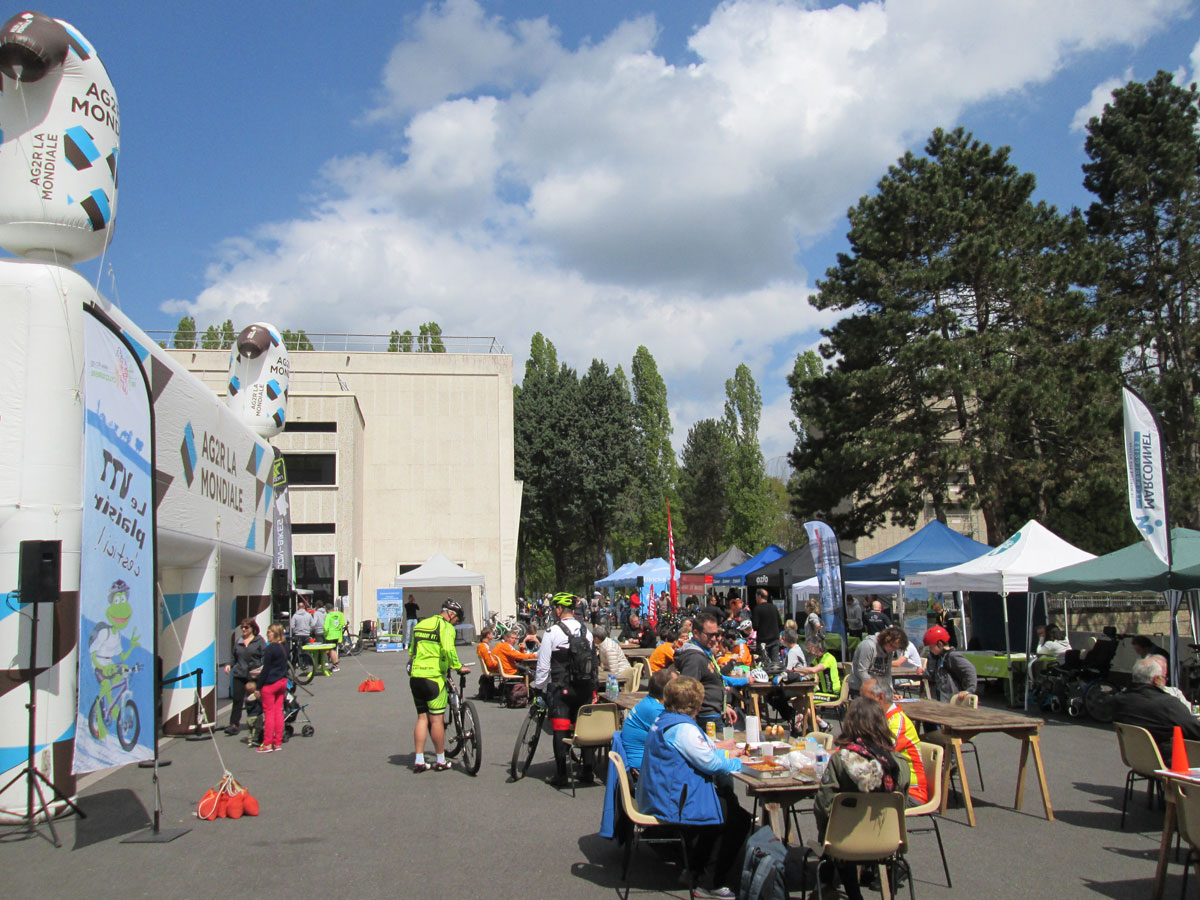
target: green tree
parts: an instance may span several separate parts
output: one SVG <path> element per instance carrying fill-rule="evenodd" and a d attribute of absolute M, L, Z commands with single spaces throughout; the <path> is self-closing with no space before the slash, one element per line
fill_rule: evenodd
<path fill-rule="evenodd" d="M 743 363 L 738 365 L 732 378 L 727 380 L 723 425 L 732 443 L 732 462 L 728 484 L 729 515 L 725 535 L 728 543 L 735 543 L 752 554 L 766 546 L 765 510 L 767 499 L 765 466 L 758 438 L 758 430 L 762 405 L 761 394 L 748 366 Z"/>
<path fill-rule="evenodd" d="M 574 371 L 558 364 L 556 348 L 540 332 L 533 336 L 522 383 L 514 388 L 514 465 L 516 476 L 524 485 L 518 553 L 522 575 L 528 577 L 532 563 L 543 550 L 553 563 L 555 589 L 567 589 L 572 579 L 572 554 L 585 521 L 578 484 L 585 450 L 579 439 L 581 422 L 580 415 L 579 385 Z"/>
<path fill-rule="evenodd" d="M 579 458 L 582 468 L 579 473 L 577 489 L 586 523 L 586 546 L 582 561 L 588 564 L 584 574 L 590 582 L 605 574 L 604 552 L 612 546 L 612 533 L 620 515 L 620 507 L 615 501 L 629 483 L 635 459 L 634 448 L 628 438 L 632 429 L 633 407 L 628 386 L 622 372 L 610 373 L 606 364 L 594 359 L 591 366 L 579 382 L 580 419 L 581 429 L 577 438 L 585 447 Z"/>
<path fill-rule="evenodd" d="M 1195 84 L 1185 87 L 1175 84 L 1172 75 L 1162 70 L 1146 83 L 1132 82 L 1114 92 L 1102 115 L 1089 122 L 1086 149 L 1090 162 L 1084 166 L 1084 186 L 1098 198 L 1087 211 L 1087 225 L 1104 252 L 1106 264 L 1100 287 L 1100 303 L 1107 322 L 1123 346 L 1122 373 L 1160 414 L 1165 433 L 1170 511 L 1175 524 L 1200 528 L 1200 431 L 1197 407 L 1200 398 L 1200 153 L 1198 93 Z"/>
<path fill-rule="evenodd" d="M 693 559 L 714 558 L 726 548 L 725 535 L 729 512 L 728 484 L 732 467 L 732 448 L 729 434 L 716 419 L 708 418 L 697 422 L 690 428 L 680 455 L 679 488 L 682 509 L 676 521 L 682 520 L 686 527 L 686 537 L 681 545 Z"/>
<path fill-rule="evenodd" d="M 439 325 L 435 322 L 428 322 L 421 325 L 419 329 L 419 334 L 417 338 L 418 352 L 428 352 L 445 353 L 446 349 L 441 337 L 442 331 Z"/>
<path fill-rule="evenodd" d="M 237 338 L 237 333 L 235 330 L 231 319 L 226 319 L 222 325 L 220 337 L 222 349 L 228 349 L 233 347 Z"/>
<path fill-rule="evenodd" d="M 826 332 L 821 354 L 834 363 L 824 374 L 792 373 L 793 407 L 802 432 L 791 458 L 794 513 L 801 521 L 819 513 L 847 540 L 864 535 L 886 520 L 912 527 L 928 506 L 944 522 L 949 511 L 980 507 L 990 543 L 997 543 L 1032 516 L 1080 544 L 1086 531 L 1094 549 L 1114 539 L 1113 517 L 1104 512 L 1112 476 L 1119 468 L 1112 431 L 1113 343 L 1102 338 L 1100 316 L 1079 287 L 1097 275 L 1081 216 L 1030 201 L 1036 179 L 1010 165 L 1007 147 L 994 151 L 960 129 L 947 133 L 938 128 L 927 144 L 925 158 L 907 153 L 850 213 L 850 253 L 840 254 L 812 301 L 817 308 L 851 312 Z M 1078 514 L 1091 506 L 1089 520 Z"/>
<path fill-rule="evenodd" d="M 285 346 L 290 351 L 312 351 L 314 347 L 306 333 L 303 329 L 292 331 L 284 328 L 281 332 Z"/>
<path fill-rule="evenodd" d="M 216 350 L 221 349 L 221 333 L 217 326 L 210 324 L 201 338 L 201 348 L 208 350 Z"/>
<path fill-rule="evenodd" d="M 825 367 L 818 353 L 813 350 L 807 350 L 798 354 L 794 363 L 792 372 L 788 379 L 788 383 L 792 387 L 807 380 L 818 378 L 824 373 Z M 794 418 L 790 425 L 799 442 L 804 440 L 808 430 L 804 418 L 804 409 L 794 394 L 791 405 Z"/>
<path fill-rule="evenodd" d="M 632 431 L 625 438 L 634 450 L 633 473 L 624 497 L 624 514 L 621 521 L 619 548 L 622 556 L 640 561 L 648 555 L 667 556 L 667 498 L 671 499 L 673 511 L 679 511 L 677 492 L 678 465 L 671 441 L 673 428 L 670 422 L 667 388 L 651 352 L 643 345 L 637 348 L 631 363 L 631 383 L 633 403 Z M 682 540 L 679 526 L 674 520 L 676 542 Z"/>
<path fill-rule="evenodd" d="M 183 316 L 178 322 L 172 342 L 173 347 L 177 349 L 195 349 L 197 345 L 197 328 L 193 316 Z"/>
<path fill-rule="evenodd" d="M 395 329 L 391 332 L 387 349 L 388 352 L 413 352 L 414 338 L 412 331 L 407 329 L 402 333 Z"/>

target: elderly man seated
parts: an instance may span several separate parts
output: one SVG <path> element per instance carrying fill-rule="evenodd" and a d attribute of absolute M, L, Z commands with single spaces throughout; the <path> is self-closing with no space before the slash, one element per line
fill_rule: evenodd
<path fill-rule="evenodd" d="M 1164 661 L 1159 656 L 1147 656 L 1134 664 L 1131 673 L 1132 685 L 1113 698 L 1113 721 L 1145 728 L 1154 739 L 1166 764 L 1170 765 L 1174 727 L 1179 725 L 1186 740 L 1200 740 L 1200 720 L 1191 714 L 1190 709 L 1173 696 L 1162 689 L 1166 682 Z"/>
<path fill-rule="evenodd" d="M 485 700 L 493 699 L 495 692 L 495 675 L 501 672 L 501 664 L 499 659 L 491 648 L 491 642 L 494 636 L 494 630 L 489 626 L 484 626 L 480 633 L 476 651 L 481 664 L 478 687 L 478 698 Z"/>
<path fill-rule="evenodd" d="M 593 643 L 599 654 L 601 668 L 607 673 L 616 675 L 621 682 L 626 680 L 632 675 L 632 665 L 619 644 L 612 638 L 607 627 L 597 626 L 592 629 Z"/>
<path fill-rule="evenodd" d="M 636 612 L 631 612 L 628 621 L 618 637 L 621 646 L 628 649 L 637 648 L 652 650 L 657 644 L 657 634 L 654 628 L 644 623 L 640 616 Z"/>
<path fill-rule="evenodd" d="M 517 663 L 534 661 L 538 658 L 536 653 L 526 653 L 517 649 L 518 642 L 524 633 L 522 628 L 517 627 L 509 630 L 504 636 L 503 640 L 496 644 L 494 651 L 499 660 L 503 675 L 514 676 L 519 674 Z"/>
<path fill-rule="evenodd" d="M 695 718 L 704 700 L 704 689 L 697 680 L 681 676 L 669 682 L 664 691 L 664 710 L 649 731 L 636 793 L 639 811 L 674 824 L 693 826 L 688 854 L 697 896 L 733 899 L 735 895 L 729 887 L 736 858 L 750 830 L 751 816 L 740 807 L 730 776 L 741 769 L 740 752 L 732 741 L 715 743 L 699 728 Z"/>

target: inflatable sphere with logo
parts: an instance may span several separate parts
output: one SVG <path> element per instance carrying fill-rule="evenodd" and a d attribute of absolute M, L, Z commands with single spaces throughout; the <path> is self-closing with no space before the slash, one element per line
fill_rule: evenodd
<path fill-rule="evenodd" d="M 254 323 L 241 331 L 231 349 L 226 402 L 230 409 L 250 428 L 263 438 L 270 438 L 282 432 L 285 424 L 290 372 L 290 360 L 280 332 L 272 325 L 265 323 Z"/>
<path fill-rule="evenodd" d="M 0 26 L 0 186 L 0 246 L 19 256 L 72 265 L 102 253 L 111 238 L 116 209 L 120 122 L 116 95 L 105 68 L 90 43 L 71 25 L 36 12 L 21 12 Z"/>

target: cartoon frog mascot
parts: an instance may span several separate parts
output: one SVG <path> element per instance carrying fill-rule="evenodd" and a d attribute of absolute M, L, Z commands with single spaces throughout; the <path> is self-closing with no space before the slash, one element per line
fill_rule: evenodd
<path fill-rule="evenodd" d="M 96 624 L 89 637 L 89 649 L 99 687 L 100 696 L 103 701 L 102 709 L 107 709 L 112 701 L 112 687 L 120 670 L 120 663 L 124 663 L 140 644 L 139 634 L 135 628 L 129 638 L 129 646 L 125 650 L 121 633 L 129 624 L 132 612 L 129 596 L 130 587 L 125 581 L 119 579 L 112 584 L 108 593 L 107 621 Z M 107 734 L 104 714 L 96 717 L 98 731 L 97 738 L 103 740 Z"/>

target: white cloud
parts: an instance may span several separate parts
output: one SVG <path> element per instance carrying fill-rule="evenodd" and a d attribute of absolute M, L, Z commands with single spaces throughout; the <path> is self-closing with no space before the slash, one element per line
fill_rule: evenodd
<path fill-rule="evenodd" d="M 1070 126 L 1070 131 L 1083 133 L 1091 119 L 1102 114 L 1106 105 L 1110 102 L 1114 91 L 1130 82 L 1133 76 L 1131 68 L 1126 70 L 1123 76 L 1108 79 L 1095 86 L 1092 91 L 1088 102 L 1078 109 L 1075 113 Z"/>
<path fill-rule="evenodd" d="M 728 0 L 689 39 L 695 63 L 677 66 L 657 54 L 658 26 L 651 17 L 620 23 L 600 41 L 569 49 L 546 19 L 510 21 L 486 14 L 475 0 L 452 0 L 425 8 L 386 63 L 380 103 L 371 116 L 405 123 L 401 157 L 347 153 L 324 168 L 329 196 L 308 220 L 277 223 L 227 245 L 206 289 L 190 307 L 201 318 L 262 318 L 313 331 L 386 332 L 436 318 L 447 334 L 495 334 L 516 354 L 519 374 L 530 335 L 539 329 L 558 345 L 560 358 L 582 369 L 594 355 L 626 366 L 637 344 L 649 346 L 670 386 L 678 445 L 694 419 L 720 415 L 724 382 L 739 362 L 795 355 L 833 317 L 807 306 L 810 285 L 796 253 L 843 221 L 844 211 L 902 152 L 976 103 L 1030 90 L 1091 49 L 1140 41 L 1183 8 L 1182 0 L 1015 0 L 1003 4 L 951 0 L 895 0 L 815 10 L 787 0 Z M 788 446 L 786 387 L 776 371 L 757 373 L 764 394 L 763 441 L 773 456 Z"/>

